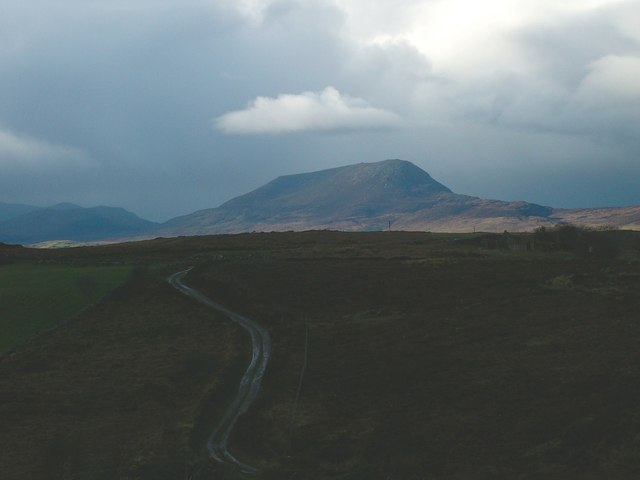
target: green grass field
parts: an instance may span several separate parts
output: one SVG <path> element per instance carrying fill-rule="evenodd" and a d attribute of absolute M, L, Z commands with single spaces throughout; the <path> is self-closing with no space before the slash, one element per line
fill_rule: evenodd
<path fill-rule="evenodd" d="M 0 267 L 0 353 L 5 352 L 34 336 L 70 318 L 87 306 L 97 301 L 110 291 L 124 282 L 131 274 L 131 266 L 99 266 L 77 267 L 58 265 L 13 264 Z"/>

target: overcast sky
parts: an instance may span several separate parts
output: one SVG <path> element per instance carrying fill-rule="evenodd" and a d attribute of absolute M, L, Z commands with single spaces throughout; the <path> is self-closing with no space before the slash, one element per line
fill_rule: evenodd
<path fill-rule="evenodd" d="M 182 0 L 1 0 L 0 5 L 0 201 L 45 205 L 67 200 L 86 206 L 104 204 L 124 207 L 155 221 L 218 205 L 280 175 L 397 157 L 412 161 L 456 192 L 506 200 L 520 199 L 560 207 L 640 204 L 640 0 Z"/>

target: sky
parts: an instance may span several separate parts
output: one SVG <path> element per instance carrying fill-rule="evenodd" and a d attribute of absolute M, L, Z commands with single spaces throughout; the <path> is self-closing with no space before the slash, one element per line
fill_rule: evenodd
<path fill-rule="evenodd" d="M 590 207 L 640 204 L 640 0 L 154 0 L 1 0 L 0 5 L 0 201 L 44 206 L 66 201 L 86 206 L 107 205 L 124 207 L 155 222 L 215 206 L 282 175 L 392 158 L 410 160 L 457 193 L 506 200 L 524 200 L 557 207 Z"/>

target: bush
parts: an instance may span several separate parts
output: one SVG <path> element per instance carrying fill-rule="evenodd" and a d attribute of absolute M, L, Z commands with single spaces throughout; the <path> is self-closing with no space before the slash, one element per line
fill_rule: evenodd
<path fill-rule="evenodd" d="M 534 236 L 537 246 L 548 249 L 570 251 L 587 257 L 610 258 L 617 256 L 619 250 L 611 230 L 598 230 L 566 224 L 550 228 L 540 227 L 534 231 Z"/>

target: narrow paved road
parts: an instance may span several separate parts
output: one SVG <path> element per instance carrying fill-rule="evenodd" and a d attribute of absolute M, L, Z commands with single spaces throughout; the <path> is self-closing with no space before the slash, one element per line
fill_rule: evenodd
<path fill-rule="evenodd" d="M 168 277 L 167 281 L 178 290 L 213 309 L 222 313 L 242 326 L 251 335 L 252 345 L 252 356 L 251 361 L 241 380 L 237 394 L 225 412 L 219 423 L 209 437 L 207 443 L 207 448 L 212 457 L 221 462 L 229 461 L 237 465 L 243 472 L 254 474 L 258 473 L 257 469 L 237 459 L 228 449 L 228 440 L 231 432 L 239 416 L 245 412 L 257 395 L 269 359 L 271 347 L 271 341 L 269 333 L 262 327 L 251 320 L 228 309 L 210 299 L 198 291 L 184 284 L 184 277 L 193 267 L 186 270 L 175 273 Z"/>

